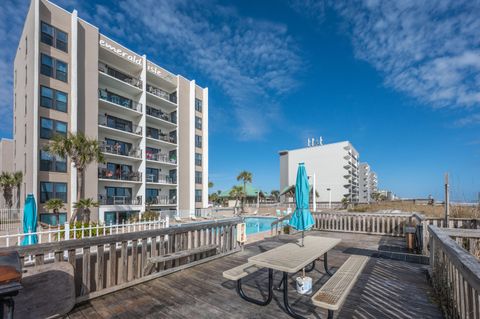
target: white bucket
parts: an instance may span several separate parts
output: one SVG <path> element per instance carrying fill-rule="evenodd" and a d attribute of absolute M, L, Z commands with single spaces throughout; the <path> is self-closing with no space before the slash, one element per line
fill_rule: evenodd
<path fill-rule="evenodd" d="M 298 293 L 303 295 L 304 294 L 310 294 L 312 291 L 312 278 L 310 277 L 297 277 L 296 280 L 296 288 Z"/>

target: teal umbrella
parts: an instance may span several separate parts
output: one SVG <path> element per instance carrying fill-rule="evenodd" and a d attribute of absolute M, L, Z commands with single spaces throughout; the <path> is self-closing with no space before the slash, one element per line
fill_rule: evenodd
<path fill-rule="evenodd" d="M 36 232 L 37 224 L 37 211 L 35 199 L 33 194 L 28 194 L 26 199 L 24 208 L 23 225 L 23 230 L 24 234 Z M 22 246 L 34 244 L 38 243 L 37 235 L 25 235 L 23 240 L 21 244 Z"/>
<path fill-rule="evenodd" d="M 302 231 L 302 239 L 301 246 L 303 246 L 304 232 L 305 230 L 309 230 L 314 224 L 314 220 L 311 213 L 309 209 L 309 186 L 307 173 L 305 168 L 304 163 L 299 163 L 297 174 L 295 192 L 296 204 L 296 208 L 289 222 L 290 226 L 297 230 Z"/>

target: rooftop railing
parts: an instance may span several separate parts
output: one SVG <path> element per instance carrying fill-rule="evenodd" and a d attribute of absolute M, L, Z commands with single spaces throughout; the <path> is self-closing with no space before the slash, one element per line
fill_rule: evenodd
<path fill-rule="evenodd" d="M 111 76 L 119 80 L 134 86 L 140 89 L 142 89 L 142 83 L 141 79 L 130 76 L 105 64 L 106 63 L 99 62 L 98 70 L 103 73 Z"/>
<path fill-rule="evenodd" d="M 125 108 L 137 111 L 138 112 L 142 112 L 142 104 L 121 96 L 117 94 L 110 92 L 106 89 L 99 89 L 99 99 L 104 100 Z"/>

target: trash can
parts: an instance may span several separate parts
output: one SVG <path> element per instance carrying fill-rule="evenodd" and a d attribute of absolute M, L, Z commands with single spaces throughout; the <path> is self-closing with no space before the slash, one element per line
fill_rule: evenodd
<path fill-rule="evenodd" d="M 406 245 L 408 250 L 412 250 L 414 249 L 415 241 L 415 237 L 416 227 L 412 226 L 407 226 L 405 227 Z"/>

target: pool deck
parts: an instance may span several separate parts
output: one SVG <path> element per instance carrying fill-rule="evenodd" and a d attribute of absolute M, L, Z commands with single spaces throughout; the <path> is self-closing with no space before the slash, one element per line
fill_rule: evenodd
<path fill-rule="evenodd" d="M 245 262 L 249 257 L 294 240 L 301 235 L 296 234 L 273 239 L 268 239 L 248 244 L 243 251 L 196 266 L 85 302 L 78 305 L 65 318 L 206 318 L 270 318 L 275 319 L 290 318 L 283 310 L 282 293 L 276 290 L 272 301 L 268 306 L 262 307 L 243 301 L 235 292 L 235 283 L 222 277 L 222 272 Z M 404 238 L 333 232 L 311 231 L 309 235 L 341 238 L 342 242 L 329 253 L 329 265 L 336 271 L 351 254 L 358 254 L 372 256 L 340 311 L 335 312 L 335 318 L 443 318 L 441 311 L 434 301 L 432 289 L 427 280 L 426 273 L 426 265 L 393 259 L 404 259 Z M 309 318 L 326 318 L 326 311 L 313 306 L 309 296 L 303 296 L 296 293 L 291 279 L 289 295 L 292 307 L 299 313 Z M 252 296 L 259 296 L 258 288 L 266 293 L 267 271 L 262 270 L 249 276 L 244 285 L 245 292 Z M 318 262 L 316 269 L 309 274 L 313 279 L 315 292 L 329 279 Z M 281 273 L 275 273 L 275 283 L 279 282 Z"/>

